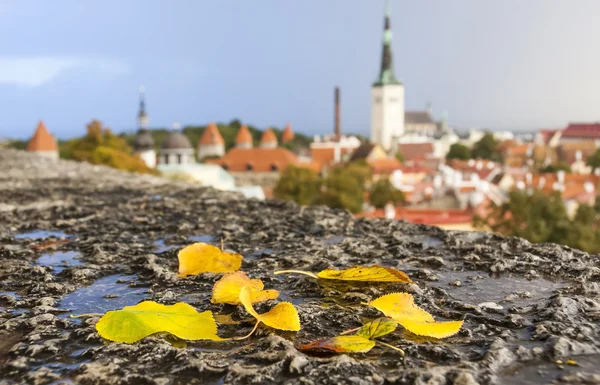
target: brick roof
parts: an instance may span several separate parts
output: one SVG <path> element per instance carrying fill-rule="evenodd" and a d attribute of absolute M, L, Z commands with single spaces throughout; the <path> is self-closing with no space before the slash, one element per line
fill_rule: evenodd
<path fill-rule="evenodd" d="M 398 150 L 403 156 L 405 161 L 418 160 L 425 159 L 432 156 L 434 151 L 433 143 L 426 142 L 428 143 L 402 143 L 398 145 Z"/>
<path fill-rule="evenodd" d="M 271 128 L 268 128 L 264 133 L 262 136 L 261 141 L 261 143 L 273 143 L 273 142 L 277 143 L 277 139 L 274 133 Z"/>
<path fill-rule="evenodd" d="M 394 171 L 402 168 L 402 163 L 395 158 L 389 158 L 387 159 L 377 159 L 368 161 L 369 166 L 373 169 L 373 174 L 390 174 Z"/>
<path fill-rule="evenodd" d="M 282 134 L 282 143 L 285 143 L 293 140 L 294 138 L 294 131 L 293 133 L 290 123 L 286 124 L 285 128 Z"/>
<path fill-rule="evenodd" d="M 44 123 L 40 121 L 33 135 L 29 141 L 26 150 L 34 152 L 41 151 L 58 151 L 58 147 L 55 140 L 49 132 L 46 127 Z"/>
<path fill-rule="evenodd" d="M 210 159 L 205 161 L 205 163 L 210 163 L 219 165 L 229 171 L 236 172 L 243 172 L 247 171 L 256 172 L 269 172 L 276 168 L 279 172 L 289 165 L 298 165 L 299 161 L 295 154 L 284 148 L 275 148 L 271 149 L 261 148 L 251 148 L 247 149 L 237 148 L 233 148 L 222 157 L 218 159 Z"/>
<path fill-rule="evenodd" d="M 242 125 L 238 131 L 235 138 L 235 143 L 237 144 L 248 143 L 252 143 L 253 139 L 251 134 L 247 126 L 246 125 Z"/>
<path fill-rule="evenodd" d="M 203 133 L 199 141 L 199 145 L 205 145 L 224 144 L 224 140 L 219 131 L 215 123 L 211 122 L 206 128 Z"/>
<path fill-rule="evenodd" d="M 562 138 L 589 138 L 600 139 L 600 123 L 570 123 L 566 129 L 562 132 Z"/>

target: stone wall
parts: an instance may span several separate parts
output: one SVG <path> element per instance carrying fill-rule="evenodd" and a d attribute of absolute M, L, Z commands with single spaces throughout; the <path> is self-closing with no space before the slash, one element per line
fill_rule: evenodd
<path fill-rule="evenodd" d="M 270 188 L 274 188 L 280 178 L 280 174 L 277 172 L 259 172 L 261 173 L 253 172 L 230 172 L 235 180 L 236 186 L 253 186 L 257 185 L 263 187 Z"/>

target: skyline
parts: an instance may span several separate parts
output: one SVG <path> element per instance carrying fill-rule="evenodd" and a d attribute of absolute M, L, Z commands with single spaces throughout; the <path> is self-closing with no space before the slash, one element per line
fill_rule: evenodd
<path fill-rule="evenodd" d="M 323 3 L 313 0 L 297 3 L 268 0 L 250 4 L 231 0 L 215 3 L 184 1 L 167 5 L 159 1 L 104 2 L 101 9 L 69 0 L 49 3 L 33 1 L 0 1 L 0 100 L 0 137 L 29 138 L 39 120 L 44 120 L 52 133 L 61 139 L 82 134 L 88 121 L 96 117 L 117 132 L 136 130 L 139 85 L 144 85 L 151 128 L 169 128 L 174 120 L 184 125 L 236 120 L 264 128 L 270 125 L 281 128 L 289 121 L 295 131 L 310 134 L 333 132 L 333 87 L 341 87 L 342 132 L 368 134 L 370 118 L 370 88 L 380 67 L 384 9 L 384 1 L 336 0 Z M 483 128 L 523 131 L 566 126 L 568 122 L 600 120 L 600 75 L 596 69 L 600 56 L 600 47 L 592 40 L 600 31 L 592 16 L 600 12 L 600 3 L 589 0 L 569 6 L 566 2 L 539 0 L 522 3 L 512 0 L 500 4 L 463 0 L 447 3 L 437 0 L 414 3 L 391 0 L 391 17 L 395 74 L 406 86 L 406 110 L 422 110 L 430 100 L 437 120 L 448 110 L 450 124 L 460 129 Z"/>

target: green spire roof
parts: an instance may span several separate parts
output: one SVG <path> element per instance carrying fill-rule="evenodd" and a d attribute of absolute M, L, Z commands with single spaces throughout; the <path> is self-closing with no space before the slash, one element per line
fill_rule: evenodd
<path fill-rule="evenodd" d="M 372 85 L 379 86 L 391 84 L 401 84 L 401 82 L 396 78 L 393 70 L 392 47 L 392 33 L 390 19 L 390 2 L 388 0 L 386 4 L 383 39 L 383 47 L 380 72 L 376 82 Z"/>

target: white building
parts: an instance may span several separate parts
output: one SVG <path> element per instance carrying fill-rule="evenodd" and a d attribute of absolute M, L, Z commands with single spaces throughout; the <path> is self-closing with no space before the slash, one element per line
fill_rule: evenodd
<path fill-rule="evenodd" d="M 404 85 L 395 77 L 393 69 L 392 49 L 391 45 L 392 39 L 392 32 L 390 22 L 389 3 L 384 22 L 383 48 L 380 73 L 376 81 L 372 86 L 371 97 L 371 142 L 379 145 L 386 150 L 395 152 L 395 148 L 398 138 L 404 134 L 405 104 L 405 98 Z"/>
<path fill-rule="evenodd" d="M 161 145 L 161 147 L 158 160 L 160 165 L 190 164 L 195 163 L 194 149 L 186 136 L 179 131 L 179 123 L 173 123 L 173 129 Z"/>
<path fill-rule="evenodd" d="M 140 107 L 137 120 L 139 128 L 134 143 L 134 152 L 141 157 L 148 167 L 152 168 L 156 167 L 156 154 L 154 146 L 154 141 L 148 129 L 149 117 L 146 113 L 144 95 L 145 91 L 144 87 L 140 87 Z"/>

